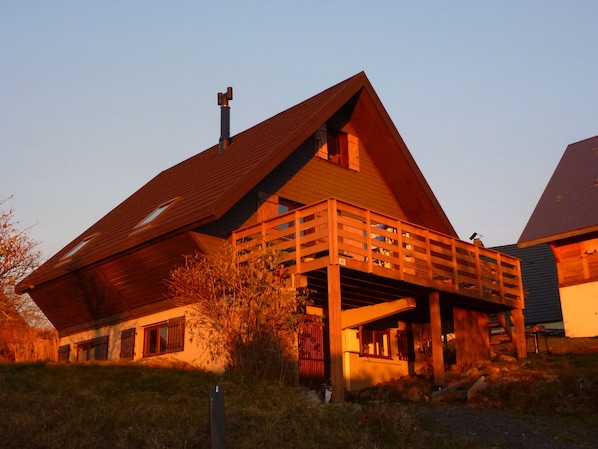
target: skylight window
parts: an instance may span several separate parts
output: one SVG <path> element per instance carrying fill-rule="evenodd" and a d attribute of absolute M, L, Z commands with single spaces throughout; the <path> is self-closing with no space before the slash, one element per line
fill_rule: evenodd
<path fill-rule="evenodd" d="M 69 259 L 76 254 L 80 252 L 83 248 L 87 246 L 91 240 L 97 236 L 97 234 L 93 234 L 93 235 L 87 237 L 81 241 L 66 254 L 60 259 L 63 260 Z"/>
<path fill-rule="evenodd" d="M 174 203 L 174 199 L 160 205 L 140 222 L 135 226 L 135 230 L 146 226 L 153 222 L 161 215 Z"/>

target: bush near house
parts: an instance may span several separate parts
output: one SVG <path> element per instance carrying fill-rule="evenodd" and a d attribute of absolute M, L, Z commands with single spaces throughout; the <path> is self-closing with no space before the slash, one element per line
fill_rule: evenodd
<path fill-rule="evenodd" d="M 291 382 L 296 381 L 296 365 L 297 355 L 296 338 L 305 317 L 306 306 L 310 304 L 307 291 L 289 288 L 283 264 L 283 253 L 273 250 L 265 245 L 258 245 L 249 253 L 239 254 L 233 246 L 225 245 L 219 253 L 187 255 L 184 266 L 174 269 L 168 281 L 169 296 L 177 305 L 189 307 L 190 312 L 186 317 L 187 326 L 193 338 L 204 342 L 212 359 L 221 362 L 229 372 L 259 378 L 267 377 Z"/>
<path fill-rule="evenodd" d="M 40 329 L 27 326 L 19 326 L 13 323 L 3 321 L 0 325 L 0 363 L 9 362 L 42 361 L 55 361 L 57 357 L 58 345 L 58 336 L 57 331 L 50 329 Z"/>

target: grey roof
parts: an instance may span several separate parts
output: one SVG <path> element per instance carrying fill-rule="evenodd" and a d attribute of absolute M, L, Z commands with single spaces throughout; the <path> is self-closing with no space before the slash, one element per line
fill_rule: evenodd
<path fill-rule="evenodd" d="M 564 153 L 518 241 L 518 246 L 528 246 L 540 243 L 549 242 L 590 233 L 598 230 L 598 136 L 568 145 Z"/>
<path fill-rule="evenodd" d="M 511 255 L 520 259 L 525 297 L 525 304 L 524 315 L 526 325 L 562 321 L 562 315 L 558 283 L 558 278 L 555 258 L 548 244 L 540 244 L 520 249 L 516 244 L 493 247 L 493 249 Z"/>

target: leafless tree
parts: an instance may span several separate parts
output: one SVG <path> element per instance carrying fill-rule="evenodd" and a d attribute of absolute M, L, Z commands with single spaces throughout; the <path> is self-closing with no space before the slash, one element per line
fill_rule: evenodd
<path fill-rule="evenodd" d="M 11 207 L 7 210 L 3 207 L 10 198 L 0 200 L 0 358 L 15 359 L 15 348 L 21 348 L 28 345 L 34 347 L 30 340 L 36 336 L 30 329 L 43 327 L 48 328 L 50 324 L 28 295 L 16 295 L 14 290 L 15 286 L 37 267 L 41 260 L 41 253 L 38 249 L 38 243 L 30 237 L 29 232 L 31 228 L 19 229 L 14 217 L 14 212 Z"/>

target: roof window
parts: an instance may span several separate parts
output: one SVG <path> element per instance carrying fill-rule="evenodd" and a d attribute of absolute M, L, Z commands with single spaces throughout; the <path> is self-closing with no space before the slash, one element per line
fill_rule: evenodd
<path fill-rule="evenodd" d="M 85 247 L 89 244 L 91 240 L 95 238 L 97 235 L 97 233 L 92 235 L 85 238 L 81 241 L 67 253 L 62 257 L 61 256 L 61 260 L 65 260 L 69 259 L 73 256 L 78 253 Z"/>
<path fill-rule="evenodd" d="M 161 215 L 174 203 L 175 199 L 173 199 L 164 203 L 159 206 L 141 221 L 134 228 L 137 229 L 147 226 L 153 222 Z"/>

